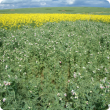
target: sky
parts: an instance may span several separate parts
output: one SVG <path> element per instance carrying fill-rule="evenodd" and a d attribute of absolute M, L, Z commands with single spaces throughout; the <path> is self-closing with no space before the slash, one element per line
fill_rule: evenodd
<path fill-rule="evenodd" d="M 11 9 L 26 8 L 30 8 L 39 7 L 37 8 L 42 7 L 99 7 L 110 8 L 110 0 L 0 0 L 0 10 L 5 9 Z"/>

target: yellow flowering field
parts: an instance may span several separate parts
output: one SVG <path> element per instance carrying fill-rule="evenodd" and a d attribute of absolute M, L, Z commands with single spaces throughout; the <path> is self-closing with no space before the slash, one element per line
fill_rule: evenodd
<path fill-rule="evenodd" d="M 54 14 L 38 14 L 40 13 L 33 14 L 29 13 L 31 14 L 20 14 L 14 13 L 16 14 L 0 14 L 0 28 L 2 28 L 2 27 L 6 29 L 7 29 L 8 26 L 11 30 L 12 27 L 16 27 L 18 28 L 23 25 L 27 25 L 32 23 L 34 22 L 36 26 L 40 26 L 44 24 L 43 23 L 49 22 L 53 22 L 68 21 L 84 20 L 88 20 L 88 21 L 90 20 L 99 22 L 99 21 L 103 22 L 110 23 L 110 15 L 100 15 L 84 14 L 56 14 L 58 13 Z"/>

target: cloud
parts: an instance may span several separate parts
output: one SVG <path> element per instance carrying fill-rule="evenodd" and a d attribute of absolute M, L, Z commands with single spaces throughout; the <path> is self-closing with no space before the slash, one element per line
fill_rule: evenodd
<path fill-rule="evenodd" d="M 5 4 L 0 4 L 0 7 L 3 7 L 4 5 Z"/>
<path fill-rule="evenodd" d="M 66 0 L 68 5 L 69 3 L 70 5 L 75 3 L 75 0 Z"/>
<path fill-rule="evenodd" d="M 51 1 L 52 3 L 52 0 L 31 0 L 31 2 L 46 2 Z"/>
<path fill-rule="evenodd" d="M 89 1 L 85 1 L 85 3 L 90 4 L 94 4 L 94 5 L 98 4 L 102 4 L 106 1 L 102 1 L 96 0 L 98 1 L 94 0 L 87 0 Z"/>
<path fill-rule="evenodd" d="M 29 0 L 1 0 L 2 2 L 1 3 L 5 4 L 18 3 L 27 2 Z"/>
<path fill-rule="evenodd" d="M 0 0 L 0 3 L 4 3 L 8 0 Z"/>
<path fill-rule="evenodd" d="M 77 7 L 75 6 L 79 7 L 83 7 L 81 6 L 86 7 L 109 7 L 110 9 L 110 0 L 0 0 L 0 9 L 5 9 L 20 8 L 26 8 L 41 7 L 71 7 L 69 6 L 74 7 L 74 6 Z"/>
<path fill-rule="evenodd" d="M 40 4 L 42 5 L 46 5 L 46 3 L 44 2 L 42 3 Z"/>

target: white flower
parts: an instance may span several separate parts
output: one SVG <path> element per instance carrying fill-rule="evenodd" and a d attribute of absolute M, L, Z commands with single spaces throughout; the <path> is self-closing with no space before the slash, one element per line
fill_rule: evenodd
<path fill-rule="evenodd" d="M 80 72 L 79 75 L 81 75 Z"/>
<path fill-rule="evenodd" d="M 75 79 L 77 75 L 75 74 L 77 73 L 74 73 L 74 77 Z"/>
<path fill-rule="evenodd" d="M 61 94 L 59 93 L 56 95 L 59 96 Z"/>
<path fill-rule="evenodd" d="M 27 107 L 30 109 L 32 107 Z"/>
<path fill-rule="evenodd" d="M 34 33 L 34 36 L 36 36 L 36 33 Z"/>
<path fill-rule="evenodd" d="M 0 106 L 0 110 L 4 110 L 1 108 Z"/>
<path fill-rule="evenodd" d="M 68 80 L 68 84 L 70 81 L 71 80 Z"/>
<path fill-rule="evenodd" d="M 95 73 L 95 71 L 92 72 Z"/>
<path fill-rule="evenodd" d="M 94 81 L 93 78 L 94 77 L 91 77 L 92 81 Z"/>
<path fill-rule="evenodd" d="M 73 99 L 72 95 L 70 98 L 71 99 Z"/>
<path fill-rule="evenodd" d="M 7 81 L 4 81 L 4 84 L 7 85 Z"/>
<path fill-rule="evenodd" d="M 70 91 L 73 93 L 74 91 L 75 90 Z"/>
<path fill-rule="evenodd" d="M 78 96 L 75 96 L 75 98 L 78 98 Z"/>
<path fill-rule="evenodd" d="M 65 98 L 67 96 L 65 92 L 64 96 L 65 94 Z"/>
<path fill-rule="evenodd" d="M 6 65 L 5 69 L 7 69 L 9 67 Z"/>
<path fill-rule="evenodd" d="M 110 58 L 108 57 L 107 57 L 108 59 Z"/>
<path fill-rule="evenodd" d="M 6 98 L 3 98 L 3 102 L 5 102 Z"/>
<path fill-rule="evenodd" d="M 26 74 L 26 72 L 22 73 L 25 74 Z"/>
<path fill-rule="evenodd" d="M 110 104 L 108 104 L 108 108 L 110 108 Z"/>
<path fill-rule="evenodd" d="M 73 92 L 72 95 L 75 95 L 75 92 Z"/>
<path fill-rule="evenodd" d="M 104 88 L 102 84 L 100 84 L 100 88 L 102 89 L 105 88 L 105 86 Z"/>
<path fill-rule="evenodd" d="M 59 100 L 62 100 L 61 96 L 60 98 L 59 96 Z"/>
<path fill-rule="evenodd" d="M 79 86 L 76 87 L 79 88 Z"/>
<path fill-rule="evenodd" d="M 4 81 L 5 86 L 8 85 L 10 85 L 10 82 Z"/>
<path fill-rule="evenodd" d="M 32 93 L 32 91 L 29 92 Z"/>

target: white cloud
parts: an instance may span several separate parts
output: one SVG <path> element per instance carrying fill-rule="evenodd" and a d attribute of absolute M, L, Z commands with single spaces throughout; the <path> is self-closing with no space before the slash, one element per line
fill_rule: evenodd
<path fill-rule="evenodd" d="M 11 5 L 7 4 L 0 4 L 0 8 L 1 6 L 4 7 L 9 7 Z"/>
<path fill-rule="evenodd" d="M 73 7 L 76 6 L 89 6 L 87 7 L 92 6 L 96 6 L 101 7 L 99 6 L 104 7 L 110 7 L 109 4 L 110 6 L 110 0 L 0 0 L 0 9 L 4 9 L 8 8 L 6 9 L 19 8 L 26 8 L 30 7 L 28 8 L 35 7 L 46 7 L 44 6 L 49 7 L 59 7 L 72 5 Z"/>
<path fill-rule="evenodd" d="M 1 1 L 3 2 L 1 3 L 10 3 L 23 2 L 27 2 L 27 0 L 0 0 Z"/>
<path fill-rule="evenodd" d="M 4 5 L 5 4 L 0 4 L 0 7 L 3 7 Z"/>
<path fill-rule="evenodd" d="M 44 2 L 51 1 L 53 0 L 31 0 L 31 2 Z"/>
<path fill-rule="evenodd" d="M 38 2 L 42 0 L 40 0 L 30 0 L 33 2 Z"/>
<path fill-rule="evenodd" d="M 4 3 L 8 0 L 0 0 L 0 3 Z"/>
<path fill-rule="evenodd" d="M 71 4 L 70 5 L 75 3 L 75 0 L 66 0 L 67 4 Z"/>
<path fill-rule="evenodd" d="M 42 5 L 46 5 L 46 3 L 44 2 L 42 3 L 40 4 Z"/>
<path fill-rule="evenodd" d="M 89 0 L 91 1 L 85 1 L 85 3 L 91 4 L 95 4 L 93 5 L 98 4 L 103 4 L 104 2 L 105 1 L 101 1 L 97 0 L 98 1 L 92 0 L 93 1 Z"/>

